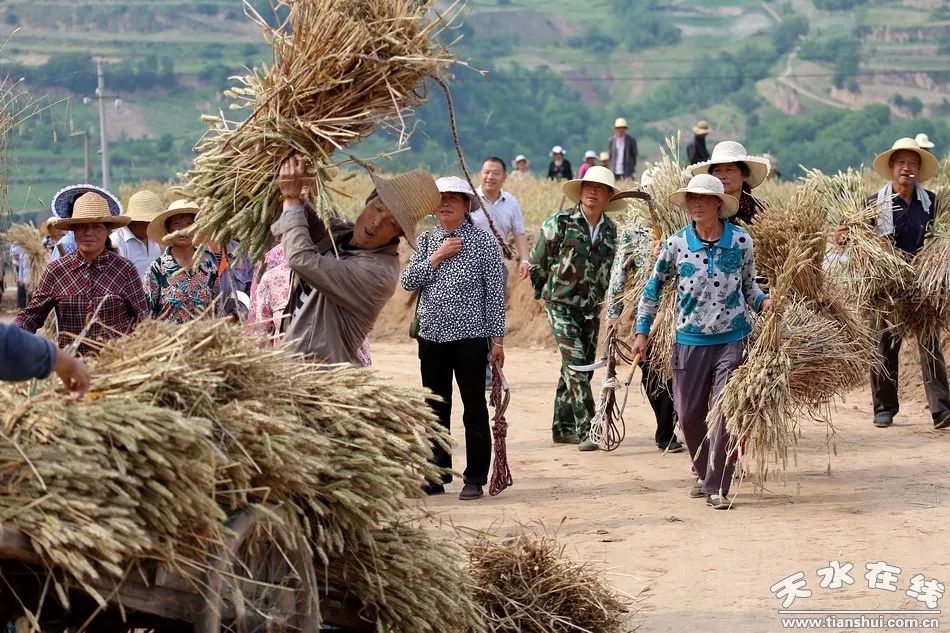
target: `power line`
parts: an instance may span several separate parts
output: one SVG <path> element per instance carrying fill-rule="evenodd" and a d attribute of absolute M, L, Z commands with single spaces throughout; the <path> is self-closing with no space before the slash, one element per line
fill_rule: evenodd
<path fill-rule="evenodd" d="M 487 80 L 491 82 L 505 83 L 520 82 L 573 82 L 580 81 L 603 82 L 634 81 L 699 81 L 744 79 L 748 75 L 735 75 L 731 76 L 689 75 L 598 76 L 590 75 L 559 75 L 547 77 L 526 77 L 496 76 L 489 72 Z M 925 72 L 946 73 L 950 74 L 950 70 L 922 70 L 918 68 L 896 68 L 892 69 L 857 71 L 843 74 L 847 77 L 882 75 L 890 75 Z M 820 72 L 798 73 L 785 75 L 780 73 L 763 75 L 757 79 L 776 79 L 782 77 L 790 79 L 799 79 L 832 77 L 838 74 L 833 71 Z M 453 82 L 464 82 L 481 81 L 482 77 L 456 77 Z"/>

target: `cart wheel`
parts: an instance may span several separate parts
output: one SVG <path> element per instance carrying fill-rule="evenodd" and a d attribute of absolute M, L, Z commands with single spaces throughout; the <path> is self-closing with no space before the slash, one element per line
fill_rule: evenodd
<path fill-rule="evenodd" d="M 319 617 L 315 590 L 316 583 L 313 560 L 306 552 L 306 534 L 293 520 L 284 520 L 280 514 L 253 508 L 237 514 L 230 523 L 235 535 L 227 549 L 222 570 L 209 574 L 209 607 L 205 617 L 194 625 L 196 633 L 313 633 L 318 631 Z"/>

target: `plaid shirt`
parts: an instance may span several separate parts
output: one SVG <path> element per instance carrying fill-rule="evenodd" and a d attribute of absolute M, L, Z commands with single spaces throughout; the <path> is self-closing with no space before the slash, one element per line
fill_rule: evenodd
<path fill-rule="evenodd" d="M 87 339 L 103 341 L 131 332 L 135 324 L 146 316 L 147 310 L 144 286 L 133 263 L 109 251 L 105 251 L 89 264 L 77 251 L 50 263 L 43 275 L 28 305 L 17 317 L 14 324 L 27 331 L 34 332 L 41 328 L 50 311 L 55 309 L 60 333 L 58 343 L 61 348 L 67 347 L 85 328 L 88 320 L 95 316 L 95 320 L 86 333 Z M 81 354 L 87 354 L 96 350 L 82 343 L 77 350 Z"/>

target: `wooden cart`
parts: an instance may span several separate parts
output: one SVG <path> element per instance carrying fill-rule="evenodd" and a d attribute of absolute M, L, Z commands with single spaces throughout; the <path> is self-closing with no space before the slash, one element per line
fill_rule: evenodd
<path fill-rule="evenodd" d="M 305 536 L 291 533 L 283 522 L 274 520 L 272 512 L 250 507 L 232 516 L 228 525 L 234 535 L 215 558 L 220 562 L 205 574 L 202 582 L 188 581 L 158 565 L 143 573 L 132 574 L 120 583 L 100 584 L 93 586 L 109 603 L 108 609 L 99 609 L 87 593 L 76 587 L 69 587 L 70 610 L 61 608 L 53 594 L 48 571 L 27 537 L 17 531 L 0 527 L 0 624 L 16 621 L 28 611 L 38 616 L 40 629 L 44 631 L 65 631 L 87 626 L 90 633 L 117 633 L 134 629 L 150 629 L 164 633 L 217 633 L 226 631 L 240 633 L 314 633 L 320 630 L 316 595 L 320 595 L 319 608 L 324 625 L 331 630 L 358 633 L 375 631 L 373 625 L 359 617 L 351 600 L 319 594 L 313 560 L 303 554 L 304 549 L 283 546 Z"/>

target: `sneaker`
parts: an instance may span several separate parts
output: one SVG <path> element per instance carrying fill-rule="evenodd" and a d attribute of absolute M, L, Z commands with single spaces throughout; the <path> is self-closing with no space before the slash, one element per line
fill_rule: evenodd
<path fill-rule="evenodd" d="M 483 490 L 482 486 L 471 484 L 465 484 L 459 494 L 458 498 L 461 500 L 474 500 L 483 497 Z"/>
<path fill-rule="evenodd" d="M 689 495 L 690 498 L 702 498 L 706 496 L 706 494 L 703 489 L 703 483 L 701 480 L 697 480 L 690 490 Z"/>
<path fill-rule="evenodd" d="M 445 493 L 445 486 L 441 483 L 436 483 L 428 482 L 420 487 L 427 496 L 431 496 L 443 494 Z"/>
<path fill-rule="evenodd" d="M 684 445 L 681 443 L 674 437 L 667 445 L 657 444 L 657 448 L 662 452 L 671 453 L 682 453 L 685 449 Z"/>
<path fill-rule="evenodd" d="M 706 499 L 706 503 L 715 509 L 720 510 L 728 510 L 731 506 L 731 502 L 726 496 L 716 494 L 714 495 L 708 495 Z"/>
<path fill-rule="evenodd" d="M 950 413 L 948 413 L 939 421 L 934 424 L 934 429 L 944 429 L 950 427 Z"/>
<path fill-rule="evenodd" d="M 557 444 L 580 444 L 581 440 L 577 436 L 573 434 L 563 435 L 556 432 L 552 435 L 553 442 Z"/>
<path fill-rule="evenodd" d="M 873 423 L 875 427 L 882 428 L 890 427 L 893 423 L 893 415 L 888 412 L 879 412 L 874 415 Z"/>
<path fill-rule="evenodd" d="M 584 452 L 588 452 L 600 450 L 599 449 L 598 445 L 588 439 L 581 441 L 578 445 L 578 450 Z"/>

